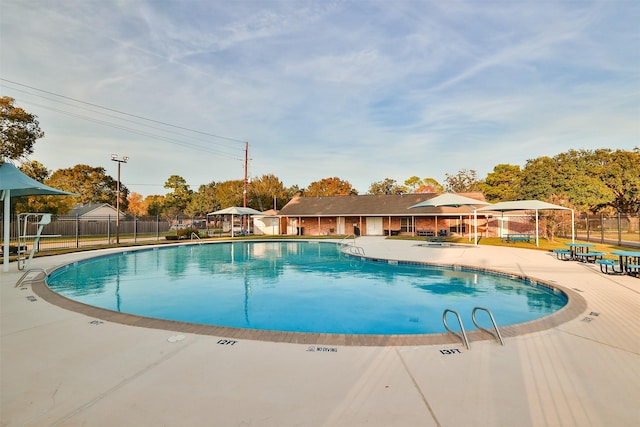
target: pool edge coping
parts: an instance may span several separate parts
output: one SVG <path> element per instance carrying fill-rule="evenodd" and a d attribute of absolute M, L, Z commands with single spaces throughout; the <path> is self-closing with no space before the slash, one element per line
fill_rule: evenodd
<path fill-rule="evenodd" d="M 426 334 L 399 334 L 389 335 L 289 332 L 228 327 L 152 318 L 119 312 L 90 305 L 70 299 L 51 290 L 46 283 L 46 277 L 22 284 L 30 284 L 34 293 L 47 302 L 61 308 L 105 321 L 126 325 L 184 333 L 213 336 L 228 339 L 243 339 L 259 341 L 315 345 L 362 346 L 411 346 L 457 344 L 462 344 L 461 340 L 452 333 Z M 567 298 L 567 304 L 559 310 L 546 316 L 526 322 L 500 327 L 501 336 L 506 339 L 548 330 L 573 320 L 586 310 L 587 302 L 579 293 L 566 287 L 530 276 L 470 265 L 452 264 L 440 264 L 359 256 L 357 257 L 382 262 L 392 262 L 477 271 L 523 280 L 564 293 Z M 466 332 L 470 342 L 476 341 L 495 340 L 495 337 L 482 330 L 471 330 Z M 73 261 L 52 268 L 46 276 L 55 271 L 77 261 Z M 132 251 L 128 248 L 114 253 Z"/>

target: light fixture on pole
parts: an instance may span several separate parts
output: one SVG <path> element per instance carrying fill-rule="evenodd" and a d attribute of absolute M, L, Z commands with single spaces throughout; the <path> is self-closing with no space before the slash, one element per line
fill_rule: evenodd
<path fill-rule="evenodd" d="M 121 164 L 125 163 L 129 160 L 129 156 L 124 156 L 120 159 L 117 154 L 111 154 L 111 160 L 118 163 L 117 180 L 117 185 L 116 214 L 116 243 L 118 244 L 120 243 L 119 238 L 119 229 L 120 207 L 120 183 L 121 179 L 120 178 Z"/>

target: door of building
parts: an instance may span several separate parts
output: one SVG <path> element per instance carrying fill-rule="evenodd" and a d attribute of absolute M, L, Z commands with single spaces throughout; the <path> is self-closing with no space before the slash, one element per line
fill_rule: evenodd
<path fill-rule="evenodd" d="M 383 235 L 383 218 L 379 217 L 366 217 L 366 235 Z"/>

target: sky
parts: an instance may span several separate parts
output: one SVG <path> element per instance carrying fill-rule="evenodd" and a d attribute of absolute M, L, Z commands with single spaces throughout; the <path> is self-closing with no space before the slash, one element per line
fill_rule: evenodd
<path fill-rule="evenodd" d="M 499 164 L 525 165 L 528 159 L 559 154 L 571 149 L 633 149 L 640 146 L 640 4 L 637 0 L 575 1 L 446 1 L 364 0 L 350 1 L 89 0 L 1 0 L 0 5 L 0 96 L 12 96 L 18 106 L 37 116 L 46 137 L 39 139 L 31 157 L 52 171 L 81 164 L 104 168 L 115 179 L 118 165 L 110 160 L 112 153 L 130 158 L 121 168 L 121 181 L 129 190 L 145 196 L 170 192 L 163 185 L 171 175 L 180 175 L 195 192 L 203 184 L 244 178 L 245 145 L 248 141 L 248 174 L 250 179 L 273 173 L 286 187 L 306 185 L 333 176 L 349 182 L 363 195 L 373 183 L 389 178 L 401 184 L 413 175 L 445 182 L 446 175 L 473 169 L 481 180 Z"/>

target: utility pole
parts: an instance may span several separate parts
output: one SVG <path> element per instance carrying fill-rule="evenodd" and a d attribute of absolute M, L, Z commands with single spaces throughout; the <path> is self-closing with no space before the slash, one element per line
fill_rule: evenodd
<path fill-rule="evenodd" d="M 244 175 L 243 196 L 243 207 L 246 208 L 247 206 L 248 181 L 248 140 L 245 144 L 245 152 L 244 171 Z M 243 229 L 247 231 L 247 222 L 246 215 L 243 215 Z"/>
<path fill-rule="evenodd" d="M 116 215 L 116 243 L 118 244 L 120 243 L 119 238 L 119 228 L 120 206 L 120 184 L 121 180 L 120 176 L 121 166 L 122 163 L 127 163 L 129 157 L 123 155 L 122 159 L 119 159 L 117 154 L 111 154 L 111 160 L 118 163 L 117 178 L 117 186 Z"/>
<path fill-rule="evenodd" d="M 247 208 L 247 203 L 248 181 L 248 142 L 246 142 L 245 145 L 245 151 L 244 172 L 244 178 L 243 199 L 243 207 Z"/>

